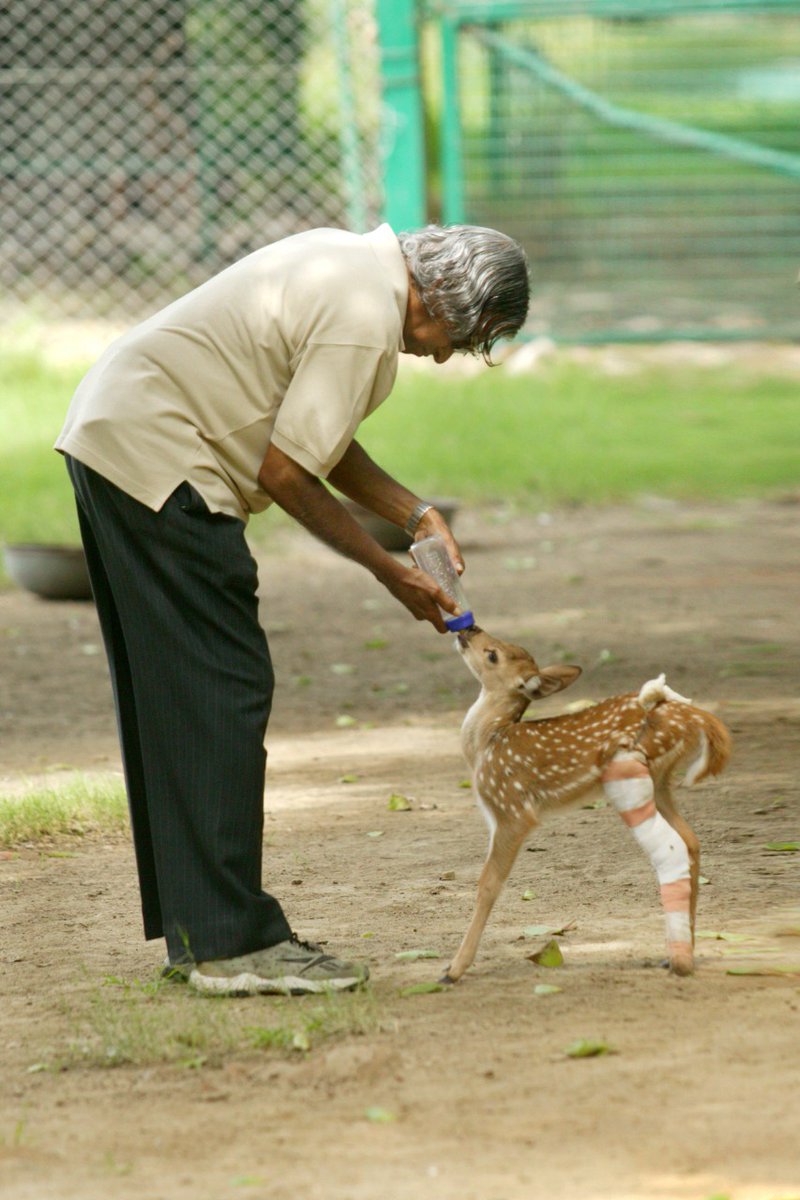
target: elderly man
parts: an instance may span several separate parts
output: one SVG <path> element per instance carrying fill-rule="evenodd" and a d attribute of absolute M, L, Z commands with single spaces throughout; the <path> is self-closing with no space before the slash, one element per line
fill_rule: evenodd
<path fill-rule="evenodd" d="M 445 362 L 456 349 L 488 355 L 496 340 L 516 334 L 527 315 L 529 288 L 524 254 L 518 244 L 496 231 L 469 226 L 433 227 L 397 236 L 385 225 L 364 236 L 325 228 L 290 237 L 247 256 L 118 339 L 80 383 L 56 446 L 66 457 L 111 673 L 135 846 L 146 938 L 166 938 L 169 966 L 201 991 L 225 994 L 320 991 L 356 987 L 369 973 L 295 937 L 279 902 L 261 888 L 265 730 L 271 706 L 273 677 L 267 641 L 258 620 L 256 568 L 243 535 L 248 516 L 276 503 L 329 546 L 366 567 L 416 617 L 445 630 L 438 606 L 453 607 L 428 576 L 383 551 L 320 480 L 416 536 L 439 534 L 462 569 L 459 550 L 442 516 L 376 465 L 354 439 L 357 425 L 391 393 L 400 351 Z"/>

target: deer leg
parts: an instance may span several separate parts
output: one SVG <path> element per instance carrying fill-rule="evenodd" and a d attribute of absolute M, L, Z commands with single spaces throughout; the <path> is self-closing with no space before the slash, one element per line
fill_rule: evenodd
<path fill-rule="evenodd" d="M 677 808 L 667 779 L 663 778 L 655 780 L 655 801 L 658 810 L 680 836 L 686 844 L 689 856 L 691 893 L 690 898 L 690 917 L 693 943 L 695 930 L 700 868 L 700 848 L 697 836 Z"/>
<path fill-rule="evenodd" d="M 670 968 L 674 973 L 682 975 L 690 974 L 693 968 L 692 935 L 692 882 L 689 847 L 680 830 L 664 818 L 656 806 L 654 784 L 643 753 L 635 751 L 619 751 L 606 766 L 602 778 L 604 792 L 651 861 L 657 875 L 665 917 L 667 944 Z"/>
<path fill-rule="evenodd" d="M 531 827 L 530 823 L 516 823 L 512 825 L 496 826 L 491 835 L 488 855 L 479 878 L 476 903 L 468 929 L 452 962 L 440 980 L 448 984 L 455 983 L 473 963 L 480 939 L 495 902 L 510 872 L 524 838 Z"/>

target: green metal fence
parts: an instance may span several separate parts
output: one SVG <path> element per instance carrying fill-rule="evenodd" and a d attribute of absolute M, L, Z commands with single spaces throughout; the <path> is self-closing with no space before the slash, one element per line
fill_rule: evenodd
<path fill-rule="evenodd" d="M 800 230 L 800 4 L 710 0 L 689 4 L 674 0 L 530 0 L 526 3 L 431 3 L 426 6 L 428 79 L 444 79 L 444 87 L 430 98 L 439 149 L 438 206 L 445 220 L 495 225 L 519 237 L 528 249 L 535 282 L 530 331 L 581 339 L 689 337 L 796 337 L 800 332 L 800 297 L 795 286 Z"/>
<path fill-rule="evenodd" d="M 432 219 L 490 224 L 516 235 L 529 250 L 534 286 L 529 332 L 569 339 L 799 336 L 800 300 L 795 284 L 800 228 L 800 0 L 236 0 L 71 0 L 6 0 L 0 7 L 0 317 L 23 303 L 56 313 L 138 314 L 164 302 L 257 245 L 323 223 L 363 230 L 385 217 L 399 230 Z"/>

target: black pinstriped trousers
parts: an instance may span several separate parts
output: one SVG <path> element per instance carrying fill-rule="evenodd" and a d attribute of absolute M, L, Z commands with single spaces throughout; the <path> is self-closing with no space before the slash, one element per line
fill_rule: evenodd
<path fill-rule="evenodd" d="M 171 961 L 217 959 L 243 954 L 284 941 L 292 933 L 279 903 L 261 887 L 265 735 L 273 691 L 273 672 L 266 638 L 257 618 L 257 569 L 245 541 L 242 521 L 210 510 L 189 483 L 182 484 L 156 513 L 69 455 L 66 463 L 76 494 L 81 531 L 111 674 L 136 854 L 146 939 L 165 936 Z"/>

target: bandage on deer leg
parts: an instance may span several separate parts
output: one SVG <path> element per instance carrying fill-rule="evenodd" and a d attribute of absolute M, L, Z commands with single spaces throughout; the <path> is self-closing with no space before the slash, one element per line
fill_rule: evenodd
<path fill-rule="evenodd" d="M 635 751 L 622 751 L 617 753 L 604 770 L 602 780 L 605 794 L 650 859 L 657 875 L 665 917 L 667 947 L 671 966 L 682 973 L 691 971 L 692 953 L 690 858 L 687 845 L 681 836 L 656 810 L 653 782 L 646 764 Z"/>

